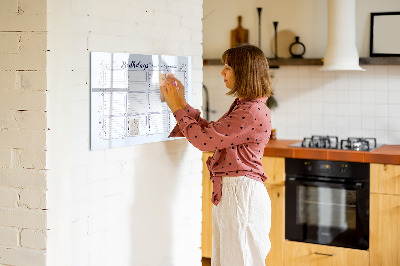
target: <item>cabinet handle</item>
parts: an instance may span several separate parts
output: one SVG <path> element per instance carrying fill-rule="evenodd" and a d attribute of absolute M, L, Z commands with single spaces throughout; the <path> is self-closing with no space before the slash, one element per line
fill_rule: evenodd
<path fill-rule="evenodd" d="M 331 256 L 332 256 L 332 257 L 336 255 L 334 254 L 330 254 L 324 253 L 314 252 L 314 254 L 318 255 Z"/>

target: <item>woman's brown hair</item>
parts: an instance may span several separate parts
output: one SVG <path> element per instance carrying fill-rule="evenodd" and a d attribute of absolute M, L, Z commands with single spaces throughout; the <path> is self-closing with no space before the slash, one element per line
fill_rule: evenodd
<path fill-rule="evenodd" d="M 251 45 L 241 45 L 234 48 L 231 48 L 225 51 L 222 56 L 222 62 L 233 69 L 235 77 L 235 83 L 234 88 L 229 91 L 226 95 L 233 95 L 242 98 L 250 98 L 252 99 L 262 97 L 268 97 L 273 95 L 269 70 L 268 62 L 262 50 L 255 46 Z"/>

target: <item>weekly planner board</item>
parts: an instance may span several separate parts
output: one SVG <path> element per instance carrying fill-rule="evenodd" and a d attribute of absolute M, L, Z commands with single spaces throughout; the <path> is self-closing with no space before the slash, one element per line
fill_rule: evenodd
<path fill-rule="evenodd" d="M 190 104 L 191 88 L 191 58 L 184 56 L 152 55 L 117 53 L 91 52 L 91 150 L 105 149 L 167 140 L 170 132 L 176 124 L 175 120 L 164 99 L 160 86 L 168 74 L 173 74 L 185 86 L 185 99 Z"/>

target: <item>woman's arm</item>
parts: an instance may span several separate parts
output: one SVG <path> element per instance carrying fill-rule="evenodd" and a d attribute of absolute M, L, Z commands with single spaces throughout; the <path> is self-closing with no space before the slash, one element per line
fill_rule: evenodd
<path fill-rule="evenodd" d="M 177 109 L 174 113 L 174 115 L 179 124 L 180 132 L 188 139 L 191 144 L 202 151 L 209 151 L 217 149 L 222 149 L 232 147 L 251 142 L 257 142 L 256 136 L 257 136 L 256 132 L 260 132 L 255 127 L 263 127 L 262 123 L 258 125 L 252 113 L 247 110 L 240 109 L 232 111 L 228 116 L 222 118 L 217 122 L 211 123 L 205 127 L 201 127 L 197 121 L 190 117 L 182 110 Z"/>
<path fill-rule="evenodd" d="M 186 102 L 184 93 L 185 89 L 182 83 L 171 74 L 167 76 L 167 82 L 173 83 L 171 84 L 173 85 L 175 81 L 175 83 L 177 87 L 177 95 L 179 100 L 180 106 L 185 107 L 181 109 L 184 109 L 187 113 L 187 114 L 193 118 L 197 121 L 202 125 L 204 126 L 208 125 L 208 121 L 200 117 L 200 111 L 197 109 L 195 109 Z"/>
<path fill-rule="evenodd" d="M 185 99 L 184 94 L 185 89 L 182 83 L 172 75 L 168 75 L 165 85 L 165 87 L 160 88 L 163 92 L 167 103 L 171 110 L 174 111 L 173 108 L 183 109 L 187 114 L 189 116 L 196 120 L 202 127 L 208 126 L 209 122 L 206 120 L 200 117 L 200 111 L 194 108 L 187 103 Z M 178 125 L 176 125 L 169 136 L 170 137 L 182 137 L 185 136 L 181 133 Z"/>

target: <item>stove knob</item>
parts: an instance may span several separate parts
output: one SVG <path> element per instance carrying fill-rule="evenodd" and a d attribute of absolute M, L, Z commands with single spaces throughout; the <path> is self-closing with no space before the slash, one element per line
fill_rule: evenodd
<path fill-rule="evenodd" d="M 347 168 L 347 164 L 342 164 L 340 171 L 341 174 L 344 174 L 345 173 Z"/>
<path fill-rule="evenodd" d="M 306 166 L 306 170 L 310 172 L 312 169 L 311 163 L 310 162 L 306 162 L 305 164 Z"/>

